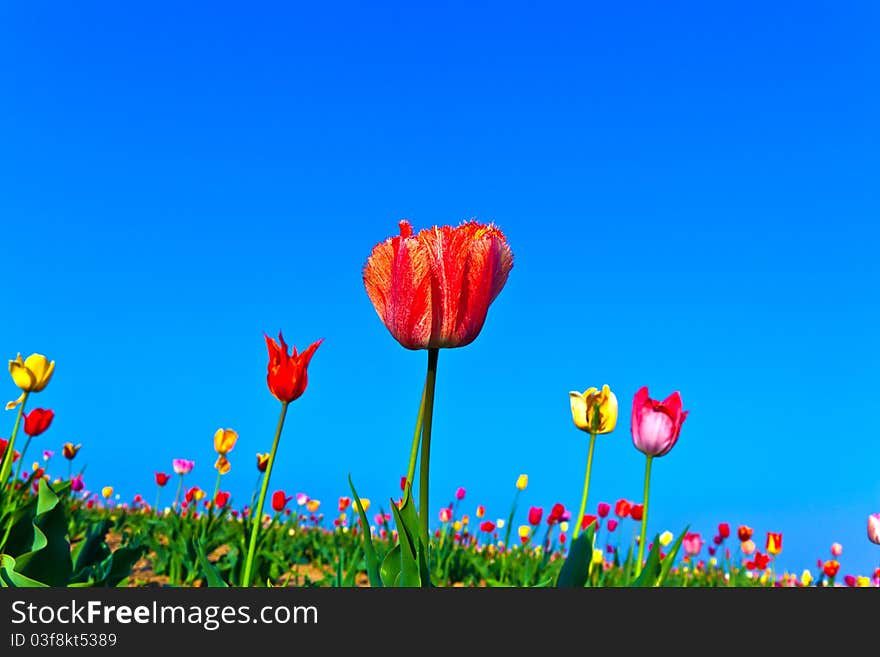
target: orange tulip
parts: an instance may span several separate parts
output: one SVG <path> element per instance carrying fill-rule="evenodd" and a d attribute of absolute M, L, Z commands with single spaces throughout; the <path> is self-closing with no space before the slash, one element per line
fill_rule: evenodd
<path fill-rule="evenodd" d="M 214 443 L 215 451 L 221 455 L 225 455 L 232 451 L 238 438 L 238 433 L 231 429 L 225 429 L 219 428 L 214 435 Z"/>
<path fill-rule="evenodd" d="M 469 345 L 481 332 L 490 305 L 502 290 L 513 264 L 513 255 L 503 234 L 496 226 L 469 221 L 457 227 L 443 226 L 423 230 L 414 235 L 411 224 L 406 220 L 399 222 L 400 234 L 386 239 L 374 247 L 363 270 L 363 279 L 366 291 L 378 315 L 394 338 L 404 347 L 410 349 L 454 348 Z"/>
<path fill-rule="evenodd" d="M 271 393 L 281 402 L 290 402 L 300 397 L 304 392 L 307 386 L 307 368 L 314 353 L 323 340 L 319 340 L 311 345 L 299 355 L 296 348 L 292 347 L 292 353 L 288 354 L 288 346 L 285 342 L 280 332 L 279 339 L 280 345 L 267 335 L 265 337 L 269 354 L 267 381 Z"/>

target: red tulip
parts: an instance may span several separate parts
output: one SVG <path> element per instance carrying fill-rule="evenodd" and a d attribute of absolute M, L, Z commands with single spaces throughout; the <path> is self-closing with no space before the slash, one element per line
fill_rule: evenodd
<path fill-rule="evenodd" d="M 715 535 L 713 538 L 713 542 L 716 546 L 721 544 L 722 543 L 724 539 L 719 535 Z"/>
<path fill-rule="evenodd" d="M 5 452 L 8 444 L 8 440 L 0 438 L 0 458 L 1 460 Z M 12 461 L 13 463 L 20 458 L 20 452 L 14 449 L 13 453 L 13 457 Z"/>
<path fill-rule="evenodd" d="M 782 534 L 780 533 L 767 532 L 767 536 L 765 548 L 767 552 L 773 555 L 778 555 L 782 550 Z"/>
<path fill-rule="evenodd" d="M 618 525 L 618 521 L 612 518 L 607 521 L 607 527 L 609 532 L 614 532 Z"/>
<path fill-rule="evenodd" d="M 619 499 L 615 505 L 615 513 L 618 517 L 622 519 L 628 517 L 630 514 L 632 506 L 627 500 L 623 499 Z"/>
<path fill-rule="evenodd" d="M 495 530 L 495 524 L 491 521 L 483 521 L 480 526 L 480 530 L 483 532 L 490 533 Z"/>
<path fill-rule="evenodd" d="M 24 430 L 27 435 L 33 437 L 40 435 L 48 429 L 54 417 L 54 412 L 49 409 L 35 408 L 25 415 L 24 422 Z"/>
<path fill-rule="evenodd" d="M 343 496 L 339 498 L 338 506 L 339 512 L 344 512 L 348 509 L 351 504 L 351 498 Z"/>
<path fill-rule="evenodd" d="M 277 490 L 273 493 L 271 502 L 273 510 L 280 513 L 282 511 L 283 511 L 288 502 L 292 499 L 292 496 L 286 496 L 283 490 Z"/>
<path fill-rule="evenodd" d="M 528 521 L 530 525 L 535 526 L 539 525 L 541 521 L 543 513 L 542 507 L 536 507 L 532 506 L 534 507 L 530 507 L 528 514 Z"/>
<path fill-rule="evenodd" d="M 644 506 L 643 504 L 636 504 L 631 506 L 630 513 L 630 517 L 635 521 L 640 522 L 643 516 Z"/>
<path fill-rule="evenodd" d="M 168 474 L 160 472 L 155 472 L 155 478 L 156 482 L 159 487 L 164 487 L 168 482 L 170 478 Z"/>
<path fill-rule="evenodd" d="M 592 524 L 597 522 L 597 517 L 592 515 L 587 514 L 582 518 L 581 525 L 581 530 L 585 530 Z"/>
<path fill-rule="evenodd" d="M 556 524 L 562 520 L 565 513 L 565 507 L 560 503 L 556 503 L 551 509 L 549 516 L 548 514 L 547 523 L 550 525 Z"/>
<path fill-rule="evenodd" d="M 457 227 L 445 226 L 422 230 L 415 236 L 409 221 L 399 222 L 400 235 L 388 238 L 374 247 L 363 270 L 363 279 L 366 291 L 377 313 L 393 337 L 404 347 L 410 349 L 453 348 L 469 344 L 480 334 L 490 305 L 502 290 L 513 264 L 513 257 L 505 237 L 497 227 L 470 221 Z"/>
<path fill-rule="evenodd" d="M 830 560 L 823 563 L 823 572 L 827 577 L 832 578 L 836 576 L 839 570 L 840 566 L 839 562 L 835 560 Z"/>
<path fill-rule="evenodd" d="M 650 399 L 647 386 L 639 389 L 634 398 L 631 423 L 631 430 L 634 447 L 648 456 L 662 456 L 668 453 L 678 440 L 682 424 L 688 415 L 688 411 L 683 411 L 681 397 L 676 390 L 662 402 Z"/>
<path fill-rule="evenodd" d="M 609 513 L 611 508 L 609 504 L 602 502 L 597 505 L 597 511 L 598 517 L 603 518 L 603 519 L 607 517 Z"/>
<path fill-rule="evenodd" d="M 730 535 L 730 527 L 728 523 L 720 523 L 718 526 L 718 535 L 723 539 L 727 539 Z"/>
<path fill-rule="evenodd" d="M 738 527 L 738 537 L 740 541 L 744 542 L 750 540 L 753 534 L 753 528 L 743 525 Z"/>
<path fill-rule="evenodd" d="M 229 500 L 230 496 L 229 492 L 218 491 L 215 497 L 214 503 L 217 508 L 224 508 L 227 504 Z"/>
<path fill-rule="evenodd" d="M 314 353 L 323 340 L 313 343 L 299 355 L 296 348 L 292 347 L 292 353 L 288 355 L 288 346 L 279 332 L 279 339 L 280 345 L 267 335 L 265 337 L 269 354 L 267 381 L 270 391 L 279 401 L 288 403 L 300 397 L 304 392 L 307 386 L 307 368 Z"/>

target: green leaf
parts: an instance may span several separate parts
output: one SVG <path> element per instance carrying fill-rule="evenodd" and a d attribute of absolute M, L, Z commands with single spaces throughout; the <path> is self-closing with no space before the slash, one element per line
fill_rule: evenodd
<path fill-rule="evenodd" d="M 38 493 L 37 514 L 33 520 L 34 534 L 31 551 L 16 557 L 17 572 L 28 577 L 42 581 L 52 586 L 65 586 L 69 581 L 72 571 L 72 563 L 69 543 L 67 539 L 68 522 L 63 505 L 59 504 L 59 498 L 45 480 L 40 479 Z"/>
<path fill-rule="evenodd" d="M 419 522 L 419 518 L 416 512 L 411 490 L 411 486 L 407 483 L 402 504 L 399 510 L 402 521 L 411 537 L 417 559 L 419 570 L 419 575 L 423 586 L 431 586 L 431 582 L 428 564 L 427 554 L 430 549 L 430 545 L 423 545 L 421 539 L 421 530 Z"/>
<path fill-rule="evenodd" d="M 73 579 L 79 582 L 85 569 L 102 561 L 110 554 L 110 550 L 105 541 L 106 534 L 112 524 L 110 520 L 104 519 L 92 524 L 89 528 L 85 539 L 76 544 L 71 551 L 71 555 L 73 562 Z"/>
<path fill-rule="evenodd" d="M 208 561 L 203 542 L 199 537 L 193 540 L 193 548 L 197 557 L 200 567 L 204 574 L 208 587 L 219 587 L 224 588 L 229 587 L 227 583 L 221 576 L 213 564 Z"/>
<path fill-rule="evenodd" d="M 633 587 L 652 587 L 656 586 L 661 571 L 660 558 L 660 548 L 659 535 L 655 535 L 652 546 L 643 569 L 637 578 L 631 585 Z"/>
<path fill-rule="evenodd" d="M 572 542 L 568 555 L 561 569 L 556 583 L 556 587 L 584 587 L 588 579 L 593 549 L 593 539 L 596 523 L 592 524 Z"/>
<path fill-rule="evenodd" d="M 6 554 L 0 555 L 0 587 L 25 587 L 29 588 L 42 587 L 48 587 L 48 585 L 35 580 L 16 572 L 16 562 L 14 558 Z"/>
<path fill-rule="evenodd" d="M 401 550 L 399 542 L 388 552 L 383 560 L 380 570 L 381 579 L 383 586 L 390 587 L 395 586 L 400 573 L 400 569 L 401 559 L 400 554 Z"/>
<path fill-rule="evenodd" d="M 398 537 L 400 564 L 399 575 L 396 579 L 396 586 L 407 587 L 418 587 L 422 585 L 418 560 L 419 556 L 419 550 L 417 546 L 418 534 L 412 535 L 400 510 L 392 503 L 392 509 L 398 529 Z M 406 505 L 409 495 L 405 493 L 402 509 Z"/>
<path fill-rule="evenodd" d="M 663 559 L 660 574 L 658 579 L 657 586 L 662 586 L 672 567 L 676 556 L 679 550 L 683 540 L 689 529 L 689 525 L 684 529 L 676 540 L 667 556 Z"/>
<path fill-rule="evenodd" d="M 369 521 L 364 511 L 359 497 L 352 482 L 351 476 L 349 473 L 348 481 L 355 501 L 355 505 L 361 520 L 362 528 L 362 537 L 364 555 L 367 565 L 368 576 L 372 587 L 383 587 L 383 579 L 380 572 L 378 556 L 372 541 Z"/>

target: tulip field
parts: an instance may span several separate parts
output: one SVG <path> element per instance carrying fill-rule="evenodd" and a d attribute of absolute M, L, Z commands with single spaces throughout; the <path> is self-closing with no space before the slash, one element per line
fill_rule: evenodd
<path fill-rule="evenodd" d="M 579 497 L 579 507 L 570 509 L 555 500 L 526 507 L 519 498 L 529 485 L 528 473 L 511 473 L 511 506 L 505 517 L 489 517 L 478 499 L 473 501 L 464 487 L 448 492 L 450 502 L 439 509 L 429 507 L 431 445 L 438 360 L 445 349 L 464 348 L 478 337 L 513 268 L 513 252 L 499 227 L 474 221 L 416 231 L 404 220 L 397 233 L 373 246 L 362 272 L 365 291 L 383 325 L 400 346 L 412 352 L 427 352 L 427 367 L 406 472 L 387 486 L 394 494 L 382 502 L 359 497 L 355 479 L 339 482 L 338 496 L 320 501 L 303 492 L 286 490 L 272 475 L 290 404 L 308 392 L 308 369 L 323 340 L 317 339 L 300 352 L 282 337 L 265 336 L 268 392 L 278 401 L 278 419 L 270 450 L 250 458 L 257 483 L 247 500 L 235 500 L 223 484 L 239 437 L 234 428 L 218 428 L 212 440 L 217 457 L 208 482 L 180 444 L 181 454 L 170 463 L 145 463 L 140 494 L 120 500 L 111 481 L 92 481 L 79 463 L 80 444 L 64 443 L 60 450 L 37 450 L 31 439 L 51 432 L 56 410 L 38 407 L 40 396 L 50 386 L 57 362 L 38 352 L 9 360 L 9 374 L 20 395 L 6 405 L 9 421 L 0 445 L 0 585 L 7 587 L 64 586 L 273 587 L 604 587 L 879 587 L 880 571 L 850 574 L 841 564 L 843 546 L 829 539 L 829 551 L 793 573 L 776 568 L 776 558 L 784 549 L 783 534 L 729 524 L 721 517 L 710 535 L 685 527 L 649 534 L 651 467 L 657 458 L 674 458 L 676 443 L 686 439 L 688 410 L 678 390 L 654 398 L 647 387 L 640 388 L 626 408 L 633 447 L 644 456 L 644 487 L 636 497 L 597 502 L 589 496 L 596 437 L 620 430 L 618 398 L 608 385 L 569 392 L 572 426 L 588 443 L 583 482 L 570 482 Z M 868 515 L 866 540 L 880 545 L 880 513 Z"/>

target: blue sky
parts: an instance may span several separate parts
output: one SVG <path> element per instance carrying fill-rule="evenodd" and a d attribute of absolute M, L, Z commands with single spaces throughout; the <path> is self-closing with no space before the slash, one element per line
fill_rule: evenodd
<path fill-rule="evenodd" d="M 401 348 L 382 326 L 363 289 L 360 271 L 371 249 L 407 217 L 419 228 L 469 219 L 497 222 L 516 256 L 514 268 L 479 338 L 470 346 L 440 353 L 432 459 L 432 516 L 460 485 L 494 517 L 507 517 L 519 473 L 531 475 L 517 520 L 530 505 L 579 504 L 588 437 L 572 425 L 567 392 L 608 383 L 621 400 L 621 422 L 597 444 L 589 503 L 641 497 L 644 458 L 631 444 L 628 417 L 633 394 L 643 384 L 659 399 L 678 389 L 690 413 L 677 446 L 654 466 L 649 532 L 690 527 L 709 539 L 719 521 L 785 533 L 780 568 L 814 568 L 834 540 L 843 543 L 842 572 L 869 573 L 880 563 L 880 549 L 866 539 L 866 516 L 880 510 L 876 428 L 878 187 L 878 9 L 871 3 L 631 3 L 626 6 L 443 3 L 429 8 L 339 3 L 327 10 L 289 3 L 122 6 L 107 2 L 73 6 L 12 2 L 0 8 L 0 135 L 0 224 L 3 228 L 6 305 L 0 337 L 8 358 L 37 351 L 57 360 L 57 376 L 33 404 L 56 409 L 56 423 L 34 443 L 34 450 L 80 441 L 88 486 L 154 497 L 153 471 L 168 471 L 175 456 L 197 461 L 190 482 L 214 489 L 212 435 L 218 427 L 234 427 L 241 435 L 224 485 L 244 504 L 253 489 L 255 452 L 269 449 L 280 405 L 266 390 L 265 331 L 300 346 L 325 338 L 312 362 L 308 392 L 291 407 L 271 487 L 306 492 L 332 510 L 351 473 L 361 493 L 377 503 L 395 495 L 406 464 L 427 356 Z"/>

